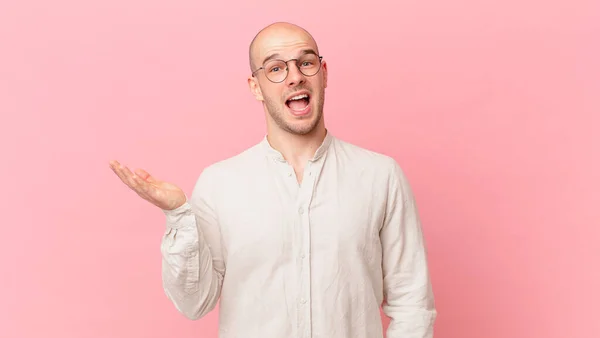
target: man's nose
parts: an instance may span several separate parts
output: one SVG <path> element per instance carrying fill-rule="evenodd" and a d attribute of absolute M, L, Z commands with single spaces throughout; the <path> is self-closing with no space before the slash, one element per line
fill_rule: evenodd
<path fill-rule="evenodd" d="M 291 61 L 293 62 L 289 62 L 287 66 L 288 70 L 288 75 L 286 81 L 288 86 L 294 86 L 303 83 L 305 80 L 305 76 L 300 71 L 295 61 Z"/>

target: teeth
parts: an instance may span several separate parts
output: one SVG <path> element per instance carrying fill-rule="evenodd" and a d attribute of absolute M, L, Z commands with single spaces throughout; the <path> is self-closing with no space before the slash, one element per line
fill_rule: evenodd
<path fill-rule="evenodd" d="M 307 96 L 309 95 L 303 94 L 295 96 L 289 99 L 292 100 L 299 100 L 305 98 L 309 97 Z"/>

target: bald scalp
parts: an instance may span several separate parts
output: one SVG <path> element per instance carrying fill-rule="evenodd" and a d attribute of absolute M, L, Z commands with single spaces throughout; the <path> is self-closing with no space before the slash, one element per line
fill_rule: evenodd
<path fill-rule="evenodd" d="M 254 37 L 251 42 L 249 46 L 249 64 L 251 72 L 255 72 L 254 71 L 261 66 L 256 64 L 256 60 L 257 47 L 260 46 L 263 41 L 271 35 L 282 30 L 288 30 L 300 32 L 305 33 L 314 44 L 318 51 L 318 47 L 315 40 L 311 34 L 305 29 L 297 25 L 287 22 L 275 22 L 265 27 L 258 32 Z"/>

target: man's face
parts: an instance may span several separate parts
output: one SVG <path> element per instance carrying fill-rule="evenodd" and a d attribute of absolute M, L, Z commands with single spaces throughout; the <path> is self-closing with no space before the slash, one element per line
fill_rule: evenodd
<path fill-rule="evenodd" d="M 262 101 L 265 109 L 268 113 L 271 120 L 269 122 L 288 132 L 299 135 L 307 134 L 314 130 L 323 117 L 324 93 L 327 82 L 327 73 L 326 64 L 319 61 L 317 46 L 311 37 L 303 32 L 290 29 L 279 29 L 273 32 L 265 32 L 265 36 L 257 40 L 253 60 L 256 69 L 265 65 L 265 68 L 257 71 L 254 76 L 249 79 L 251 88 L 256 98 Z M 283 81 L 280 80 L 285 76 L 286 70 L 284 62 L 275 63 L 274 60 L 288 61 L 292 59 L 298 59 L 287 62 L 287 75 Z M 317 70 L 316 74 L 309 76 Z M 281 81 L 274 82 L 270 80 Z"/>

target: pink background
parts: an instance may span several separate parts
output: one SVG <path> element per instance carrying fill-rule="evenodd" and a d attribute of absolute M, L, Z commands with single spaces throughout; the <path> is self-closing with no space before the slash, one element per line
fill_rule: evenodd
<path fill-rule="evenodd" d="M 113 158 L 180 185 L 188 194 L 203 167 L 256 143 L 264 134 L 263 112 L 247 88 L 247 45 L 257 30 L 272 21 L 289 20 L 304 26 L 314 34 L 330 69 L 325 112 L 329 128 L 338 137 L 396 157 L 411 180 L 422 214 L 438 308 L 436 338 L 600 337 L 599 299 L 600 275 L 599 223 L 600 139 L 597 133 L 600 109 L 600 4 L 595 0 L 547 1 L 534 0 L 484 1 L 373 1 L 351 4 L 345 1 L 232 1 L 6 1 L 0 5 L 0 114 L 2 238 L 0 246 L 0 337 L 124 338 L 139 337 L 217 337 L 217 311 L 198 322 L 185 320 L 168 301 L 161 288 L 159 243 L 164 227 L 164 215 L 123 186 L 106 164 Z"/>

